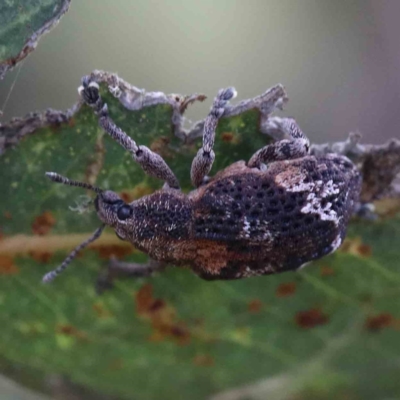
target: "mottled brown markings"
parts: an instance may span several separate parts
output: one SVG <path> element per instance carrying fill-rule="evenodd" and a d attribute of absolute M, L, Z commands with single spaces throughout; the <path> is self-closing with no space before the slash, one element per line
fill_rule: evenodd
<path fill-rule="evenodd" d="M 80 330 L 72 325 L 68 324 L 58 324 L 55 329 L 56 333 L 64 335 L 73 337 L 79 340 L 85 341 L 89 339 L 86 333 Z"/>
<path fill-rule="evenodd" d="M 11 212 L 7 211 L 4 211 L 3 216 L 4 214 L 4 218 L 11 220 L 12 219 L 12 215 Z"/>
<path fill-rule="evenodd" d="M 362 242 L 362 240 L 359 236 L 355 238 L 347 238 L 343 243 L 340 249 L 341 252 L 351 254 L 360 257 L 368 258 L 372 256 L 372 247 Z"/>
<path fill-rule="evenodd" d="M 262 309 L 263 308 L 263 304 L 261 300 L 259 299 L 254 299 L 250 301 L 249 301 L 247 305 L 247 309 L 249 313 L 255 314 L 259 313 Z"/>
<path fill-rule="evenodd" d="M 281 283 L 277 288 L 276 292 L 276 296 L 280 298 L 283 297 L 287 297 L 292 296 L 296 291 L 296 287 L 298 285 L 294 282 L 288 282 L 286 283 Z"/>
<path fill-rule="evenodd" d="M 171 340 L 180 345 L 185 345 L 189 343 L 191 338 L 191 334 L 189 330 L 183 322 L 178 320 L 175 309 L 168 303 L 161 299 L 154 298 L 153 291 L 153 287 L 149 284 L 145 284 L 136 292 L 135 297 L 136 311 L 139 316 L 150 321 L 153 330 L 149 340 L 156 342 L 166 340 Z"/>
<path fill-rule="evenodd" d="M 111 244 L 109 245 L 94 245 L 90 248 L 98 253 L 99 257 L 105 259 L 110 259 L 111 257 L 122 258 L 133 253 L 134 252 L 134 248 L 132 246 L 128 246 L 116 244 Z"/>
<path fill-rule="evenodd" d="M 171 150 L 169 148 L 170 141 L 171 139 L 167 136 L 160 136 L 152 141 L 149 147 L 150 149 L 164 158 L 173 158 L 175 157 L 175 153 Z"/>
<path fill-rule="evenodd" d="M 14 260 L 11 256 L 5 255 L 0 254 L 0 275 L 13 275 L 19 273 L 19 268 L 15 265 Z"/>
<path fill-rule="evenodd" d="M 297 325 L 301 328 L 306 329 L 313 328 L 317 326 L 326 324 L 330 318 L 318 308 L 313 308 L 308 310 L 303 311 L 299 311 L 295 316 L 295 321 Z"/>
<path fill-rule="evenodd" d="M 391 314 L 387 313 L 383 313 L 373 316 L 369 316 L 366 320 L 364 325 L 366 329 L 372 332 L 378 332 L 385 328 L 390 327 L 392 326 L 394 322 L 394 318 Z"/>
<path fill-rule="evenodd" d="M 76 125 L 76 119 L 75 117 L 71 117 L 68 121 L 68 123 L 67 121 L 68 125 L 70 128 L 74 128 Z"/>
<path fill-rule="evenodd" d="M 222 132 L 221 134 L 221 138 L 223 142 L 228 143 L 235 145 L 239 144 L 240 142 L 240 136 L 237 134 L 233 132 Z"/>
<path fill-rule="evenodd" d="M 335 275 L 335 271 L 332 267 L 328 266 L 321 266 L 320 269 L 320 276 L 322 277 L 326 277 Z"/>
<path fill-rule="evenodd" d="M 31 258 L 40 263 L 45 263 L 43 264 L 50 262 L 51 259 L 53 254 L 51 252 L 41 251 L 37 251 L 33 250 L 28 253 Z"/>
<path fill-rule="evenodd" d="M 56 222 L 55 218 L 51 212 L 49 211 L 45 211 L 40 215 L 35 218 L 32 224 L 32 230 L 35 235 L 43 236 L 49 233 L 55 224 Z"/>

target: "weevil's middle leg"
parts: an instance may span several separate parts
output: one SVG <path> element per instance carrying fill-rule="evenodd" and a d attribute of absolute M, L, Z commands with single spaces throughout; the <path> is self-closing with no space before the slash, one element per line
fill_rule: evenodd
<path fill-rule="evenodd" d="M 154 272 L 159 271 L 165 268 L 166 264 L 162 262 L 155 261 L 150 259 L 147 263 L 142 264 L 138 263 L 123 262 L 118 260 L 115 258 L 111 258 L 108 266 L 106 270 L 101 272 L 99 276 L 97 281 L 96 288 L 98 293 L 102 293 L 104 291 L 113 287 L 113 283 L 115 279 L 126 278 L 136 278 L 151 276 Z"/>
<path fill-rule="evenodd" d="M 123 131 L 117 127 L 109 115 L 107 105 L 104 104 L 99 93 L 99 87 L 97 83 L 93 81 L 88 77 L 82 78 L 82 85 L 78 90 L 86 104 L 94 109 L 99 118 L 99 125 L 115 140 L 122 146 L 131 153 L 134 160 L 138 162 L 142 169 L 148 174 L 164 181 L 172 188 L 179 188 L 179 184 L 177 178 L 162 157 L 145 146 L 139 145 Z"/>
<path fill-rule="evenodd" d="M 219 120 L 223 115 L 229 100 L 233 98 L 236 94 L 235 88 L 228 88 L 226 89 L 221 89 L 214 100 L 212 107 L 204 123 L 203 136 L 203 143 L 197 154 L 193 160 L 191 168 L 191 179 L 194 186 L 197 187 L 201 185 L 205 177 L 210 171 L 215 158 L 215 155 L 213 149 L 215 138 L 215 131 Z"/>
<path fill-rule="evenodd" d="M 294 119 L 290 118 L 283 118 L 275 117 L 270 119 L 270 129 L 273 131 L 279 131 L 280 135 L 286 138 L 266 146 L 257 151 L 250 159 L 247 165 L 252 168 L 261 168 L 262 164 L 275 161 L 282 160 L 293 159 L 303 157 L 308 154 L 310 145 L 309 140 L 300 128 Z"/>

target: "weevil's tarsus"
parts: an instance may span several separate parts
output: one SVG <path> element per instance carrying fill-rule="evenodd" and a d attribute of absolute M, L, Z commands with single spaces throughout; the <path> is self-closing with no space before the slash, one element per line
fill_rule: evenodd
<path fill-rule="evenodd" d="M 66 258 L 57 268 L 44 275 L 42 282 L 44 283 L 48 283 L 52 281 L 61 273 L 62 273 L 78 254 L 84 248 L 94 241 L 99 238 L 106 225 L 102 224 L 93 234 L 92 236 L 82 243 L 77 246 Z"/>
<path fill-rule="evenodd" d="M 81 187 L 85 189 L 91 190 L 99 194 L 103 192 L 103 190 L 97 187 L 87 183 L 73 180 L 71 180 L 57 173 L 53 172 L 46 172 L 45 174 L 48 178 L 54 182 L 63 184 L 71 186 Z"/>

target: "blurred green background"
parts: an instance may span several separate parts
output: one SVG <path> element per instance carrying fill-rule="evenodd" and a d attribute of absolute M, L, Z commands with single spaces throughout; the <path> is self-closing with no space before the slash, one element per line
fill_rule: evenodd
<path fill-rule="evenodd" d="M 18 78 L 4 110 L 3 123 L 13 116 L 21 116 L 32 110 L 42 110 L 48 107 L 66 109 L 78 99 L 76 89 L 82 76 L 94 69 L 101 69 L 116 72 L 127 81 L 141 88 L 177 93 L 203 92 L 209 97 L 207 102 L 190 107 L 187 116 L 195 120 L 204 116 L 208 109 L 211 99 L 219 88 L 229 85 L 236 86 L 240 99 L 255 96 L 279 81 L 286 86 L 291 99 L 286 112 L 294 116 L 312 140 L 320 142 L 342 138 L 351 130 L 361 130 L 366 142 L 378 143 L 391 136 L 399 124 L 400 76 L 399 16 L 400 2 L 388 0 L 343 0 L 339 1 L 317 0 L 259 0 L 243 1 L 225 0 L 181 1 L 81 0 L 73 1 L 70 10 L 57 28 L 43 38 L 35 52 L 0 83 L 0 106 L 1 110 L 17 73 Z"/>
<path fill-rule="evenodd" d="M 78 100 L 77 90 L 81 77 L 94 69 L 113 71 L 132 84 L 150 91 L 187 94 L 197 92 L 206 94 L 208 99 L 189 108 L 185 115 L 193 121 L 205 117 L 217 89 L 233 84 L 239 92 L 239 100 L 255 96 L 278 82 L 285 84 L 291 100 L 286 107 L 286 114 L 294 116 L 313 142 L 340 141 L 353 129 L 362 132 L 365 142 L 382 143 L 390 137 L 398 137 L 400 89 L 399 1 L 381 0 L 330 1 L 326 0 L 278 1 L 183 1 L 75 0 L 58 26 L 41 40 L 36 50 L 0 82 L 0 120 L 3 124 L 12 117 L 47 108 L 66 109 Z M 355 372 L 360 397 L 368 395 L 375 372 L 374 359 L 380 359 L 380 384 L 395 387 L 394 371 L 398 371 L 398 330 L 380 333 L 362 332 L 365 316 L 371 311 L 380 315 L 390 308 L 397 315 L 399 296 L 394 277 L 398 279 L 396 238 L 399 228 L 396 220 L 392 225 L 355 226 L 353 234 L 357 236 L 363 231 L 362 245 L 372 249 L 373 259 L 358 259 L 358 255 L 342 254 L 321 263 L 300 276 L 287 275 L 261 280 L 210 285 L 196 281 L 186 271 L 172 271 L 152 281 L 157 293 L 177 308 L 180 316 L 192 317 L 194 301 L 189 296 L 200 293 L 209 301 L 195 311 L 204 316 L 212 308 L 211 325 L 223 346 L 199 344 L 216 359 L 216 369 L 210 368 L 197 382 L 215 383 L 229 381 L 223 361 L 228 359 L 238 370 L 246 355 L 245 371 L 251 376 L 258 363 L 278 366 L 271 375 L 255 376 L 255 393 L 264 393 L 262 386 L 265 378 L 271 398 L 297 399 L 294 386 L 317 391 L 313 399 L 324 393 L 326 381 L 352 399 L 347 390 L 348 370 Z M 122 308 L 127 336 L 144 340 L 136 345 L 121 341 L 116 331 L 118 353 L 145 374 L 155 370 L 159 351 L 161 368 L 172 374 L 176 361 L 185 382 L 184 372 L 191 375 L 182 353 L 198 350 L 176 349 L 174 344 L 162 344 L 159 350 L 146 343 L 145 324 L 131 312 L 132 283 L 101 301 L 112 310 Z M 38 291 L 49 304 L 60 300 L 54 293 L 60 290 L 61 307 L 78 328 L 91 322 L 75 321 L 78 314 L 85 321 L 87 314 L 79 307 L 82 300 L 98 301 L 88 286 L 100 261 L 93 254 L 83 260 L 91 267 L 77 259 L 76 274 L 71 274 L 47 292 Z M 52 264 L 41 265 L 25 259 L 19 264 L 26 275 L 2 283 L 16 292 L 13 303 L 19 318 L 28 318 L 31 306 L 40 309 L 40 302 L 24 295 L 26 282 L 36 282 Z M 97 393 L 72 384 L 56 371 L 46 375 L 46 384 L 58 399 L 101 399 Z M 329 310 L 330 323 L 310 331 L 300 331 L 292 324 L 295 312 L 319 302 Z M 60 158 L 61 173 L 68 156 L 56 146 L 61 143 L 55 135 L 44 136 L 53 160 L 41 160 L 39 150 L 26 187 L 34 182 L 44 194 L 48 189 L 47 182 L 35 181 L 45 162 L 54 164 Z M 57 216 L 57 229 L 68 233 L 72 230 L 66 224 L 78 219 L 77 215 L 66 211 L 76 194 L 65 191 L 60 204 L 48 200 Z M 3 377 L 0 381 L 0 400 L 36 400 L 35 395 Z M 294 354 L 296 371 L 294 376 L 264 350 L 277 341 L 277 350 Z M 275 298 L 280 288 L 290 285 L 292 280 L 301 286 L 297 295 L 280 304 Z M 25 383 L 36 379 L 35 370 L 19 370 L 19 366 L 6 371 L 8 376 L 16 376 Z M 77 174 L 84 169 L 87 154 L 92 148 L 88 140 L 72 169 Z M 68 369 L 73 361 L 65 350 L 53 364 Z M 80 144 L 69 132 L 62 139 L 78 153 Z M 245 328 L 260 336 L 251 350 Z M 110 144 L 107 153 L 117 159 L 123 153 Z M 115 185 L 124 189 L 130 178 L 118 176 Z M 91 115 L 89 134 L 93 142 L 97 126 Z M 212 362 L 200 351 L 200 359 L 194 358 L 202 367 Z M 81 363 L 91 377 L 93 359 Z M 97 344 L 114 348 L 105 334 Z M 130 357 L 129 351 L 139 351 L 143 348 L 143 359 Z M 254 310 L 263 306 L 253 300 L 261 296 L 267 311 Z M 29 143 L 20 149 L 29 161 Z M 7 310 L 1 314 L 8 323 L 12 313 Z M 288 397 L 282 397 L 288 381 L 291 385 Z M 15 167 L 19 159 L 17 153 L 10 151 Z M 48 355 L 55 344 L 51 342 L 42 353 Z M 47 329 L 53 323 L 51 314 L 44 323 Z M 2 330 L 5 337 L 14 333 L 11 328 Z M 20 330 L 32 328 L 18 320 Z M 65 288 L 75 288 L 72 300 Z M 86 220 L 81 219 L 82 231 L 87 232 Z M 218 306 L 208 307 L 214 298 L 220 302 Z M 32 142 L 41 148 L 40 138 L 34 138 Z M 142 282 L 133 284 L 136 291 L 142 286 Z M 4 307 L 6 297 L 0 297 L 0 305 Z M 29 201 L 36 201 L 28 190 Z M 334 265 L 336 276 L 329 276 Z M 47 339 L 54 333 L 46 331 Z M 109 373 L 105 385 L 111 381 Z M 348 263 L 353 267 L 349 274 Z"/>

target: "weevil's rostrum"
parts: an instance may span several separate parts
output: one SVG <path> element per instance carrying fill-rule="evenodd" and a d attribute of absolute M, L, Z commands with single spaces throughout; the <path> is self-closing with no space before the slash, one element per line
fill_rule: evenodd
<path fill-rule="evenodd" d="M 149 255 L 152 263 L 140 265 L 114 262 L 112 266 L 115 270 L 119 267 L 134 276 L 147 275 L 165 264 L 190 266 L 196 274 L 205 279 L 234 279 L 294 270 L 337 249 L 344 239 L 349 219 L 357 207 L 362 178 L 355 165 L 345 156 L 333 153 L 322 156 L 309 155 L 309 141 L 292 118 L 271 117 L 271 123 L 284 134 L 284 139 L 264 147 L 250 157 L 248 162 L 238 161 L 211 177 L 207 177 L 215 157 L 213 150 L 216 127 L 234 93 L 234 88 L 219 91 L 204 125 L 203 144 L 192 163 L 191 178 L 196 189 L 186 195 L 179 190 L 177 179 L 161 157 L 144 146 L 138 145 L 112 122 L 106 105 L 102 103 L 97 84 L 84 77 L 80 92 L 84 100 L 98 114 L 100 126 L 126 149 L 147 173 L 166 181 L 163 189 L 126 205 L 116 193 L 92 187 L 97 193 L 95 207 L 101 221 L 114 229 L 119 238 L 126 240 Z M 61 183 L 82 185 L 50 172 L 50 178 Z M 70 261 L 71 257 L 56 270 L 46 276 L 45 281 L 53 279 Z M 271 101 L 281 86 L 270 89 Z"/>

